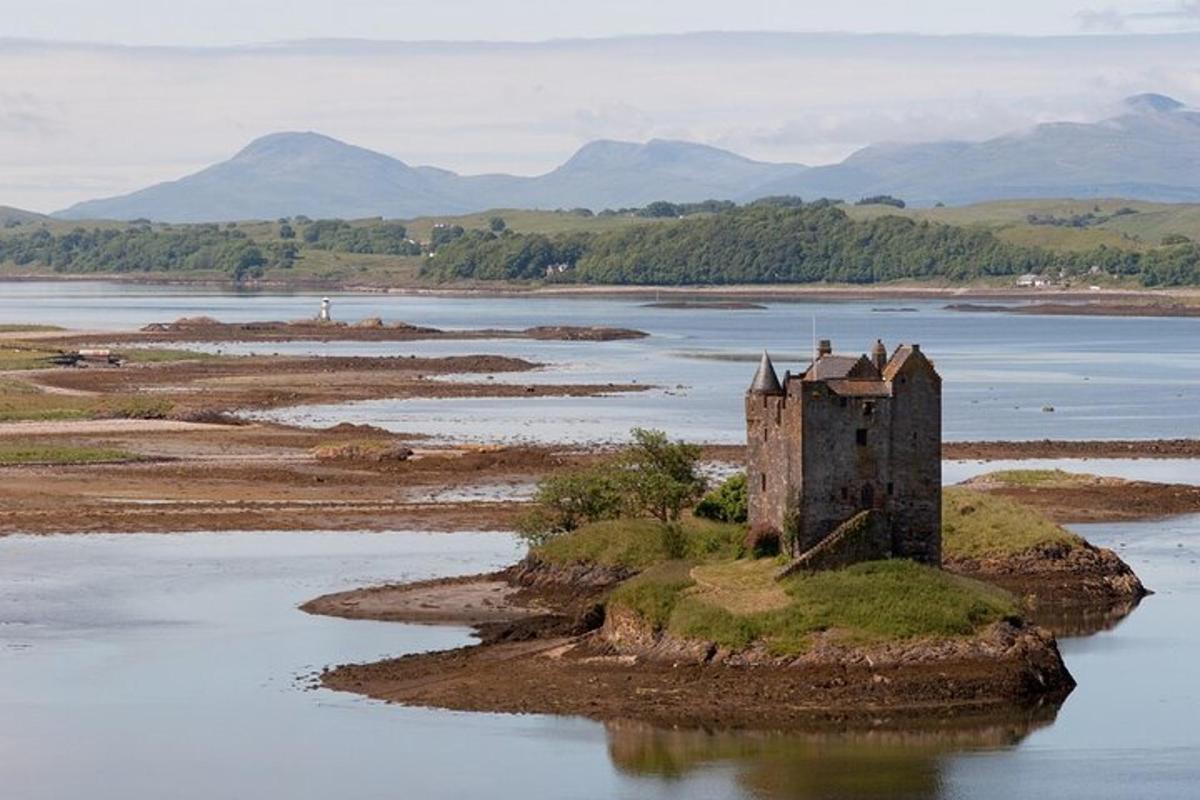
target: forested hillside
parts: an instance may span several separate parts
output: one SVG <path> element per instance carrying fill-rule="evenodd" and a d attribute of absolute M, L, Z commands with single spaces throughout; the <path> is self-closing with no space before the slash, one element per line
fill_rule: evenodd
<path fill-rule="evenodd" d="M 31 222 L 0 231 L 0 263 L 9 274 L 170 272 L 181 278 L 227 278 L 238 282 L 264 277 L 283 282 L 316 281 L 370 285 L 495 281 L 511 281 L 609 285 L 704 285 L 832 282 L 866 284 L 903 280 L 977 281 L 1032 272 L 1058 277 L 1110 274 L 1150 286 L 1200 285 L 1200 250 L 1190 237 L 1175 233 L 1160 236 L 1158 243 L 1112 234 L 1110 242 L 1064 250 L 1012 239 L 1012 232 L 1052 227 L 1044 223 L 999 228 L 985 224 L 946 224 L 890 206 L 849 206 L 828 201 L 805 202 L 782 196 L 739 207 L 724 203 L 660 204 L 616 211 L 505 212 L 439 220 L 313 220 L 300 216 L 269 222 L 180 225 L 163 224 Z M 1135 219 L 1142 213 L 1131 211 L 1115 219 Z M 1087 235 L 1091 228 L 1062 228 Z"/>
<path fill-rule="evenodd" d="M 422 271 L 435 280 L 547 280 L 572 283 L 653 285 L 838 282 L 865 284 L 904 279 L 938 278 L 959 281 L 1030 272 L 1080 274 L 1098 270 L 1135 277 L 1148 286 L 1200 283 L 1200 249 L 1190 241 L 1138 251 L 1101 247 L 1090 252 L 1064 253 L 1003 242 L 987 229 L 946 225 L 891 215 L 853 220 L 837 205 L 822 201 L 805 204 L 784 197 L 701 217 L 639 226 L 606 233 L 578 233 L 553 236 L 470 230 L 438 249 Z"/>

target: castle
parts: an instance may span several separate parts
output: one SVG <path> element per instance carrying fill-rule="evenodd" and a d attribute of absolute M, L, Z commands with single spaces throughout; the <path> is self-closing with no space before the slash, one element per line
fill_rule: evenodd
<path fill-rule="evenodd" d="M 822 340 L 812 365 L 801 375 L 785 374 L 781 383 L 766 352 L 745 398 L 748 444 L 748 522 L 752 528 L 779 531 L 792 558 L 803 559 L 827 551 L 837 539 L 835 563 L 900 556 L 936 566 L 941 562 L 941 377 L 917 345 L 902 345 L 889 357 L 882 341 L 877 341 L 870 356 L 834 355 L 830 341 Z M 849 540 L 845 531 L 856 531 Z"/>

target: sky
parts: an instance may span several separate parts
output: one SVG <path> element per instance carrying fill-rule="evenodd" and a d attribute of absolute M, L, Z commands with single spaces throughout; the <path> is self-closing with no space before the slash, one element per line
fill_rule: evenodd
<path fill-rule="evenodd" d="M 704 31 L 777 31 L 910 32 L 931 34 L 994 33 L 1025 35 L 1058 35 L 1085 32 L 1195 30 L 1200 27 L 1200 3 L 1196 0 L 1142 0 L 1138 2 L 1107 2 L 1103 0 L 1006 0 L 1002 2 L 965 2 L 961 0 L 848 0 L 840 3 L 827 0 L 472 0 L 161 0 L 153 3 L 147 0 L 3 0 L 0 4 L 0 32 L 13 37 L 152 45 L 216 45 L 333 37 L 415 40 L 535 40 Z"/>
<path fill-rule="evenodd" d="M 0 0 L 0 203 L 43 212 L 183 176 L 232 155 L 254 138 L 279 130 L 314 130 L 418 164 L 431 164 L 465 173 L 501 171 L 530 175 L 550 170 L 590 140 L 670 138 L 703 142 L 764 160 L 829 164 L 872 142 L 988 138 L 1054 120 L 1090 121 L 1112 115 L 1124 95 L 1155 90 L 1200 105 L 1200 0 L 1146 0 L 1116 3 L 1043 0 L 969 3 L 940 0 L 816 2 L 685 0 L 451 0 L 408 2 L 373 0 L 173 0 L 167 3 L 126 0 Z"/>

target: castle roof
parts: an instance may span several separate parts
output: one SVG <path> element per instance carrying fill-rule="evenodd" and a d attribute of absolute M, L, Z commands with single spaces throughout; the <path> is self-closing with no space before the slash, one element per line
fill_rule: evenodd
<path fill-rule="evenodd" d="M 880 373 L 873 363 L 865 356 L 844 356 L 828 354 L 823 354 L 816 360 L 805 374 L 804 379 L 808 381 L 827 381 L 843 379 L 874 380 L 880 380 Z"/>
<path fill-rule="evenodd" d="M 883 378 L 888 381 L 893 380 L 908 361 L 913 358 L 925 359 L 918 345 L 902 345 L 897 347 L 891 358 L 888 362 L 883 371 Z"/>
<path fill-rule="evenodd" d="M 772 394 L 782 394 L 783 390 L 768 354 L 764 351 L 757 371 L 749 389 L 749 393 Z"/>
<path fill-rule="evenodd" d="M 836 394 L 843 397 L 886 397 L 891 395 L 891 387 L 889 383 L 883 380 L 859 379 L 836 379 L 827 382 L 828 387 Z"/>
<path fill-rule="evenodd" d="M 819 357 L 804 374 L 804 379 L 810 381 L 822 381 L 847 378 L 858 362 L 860 357 L 833 355 L 826 354 Z"/>

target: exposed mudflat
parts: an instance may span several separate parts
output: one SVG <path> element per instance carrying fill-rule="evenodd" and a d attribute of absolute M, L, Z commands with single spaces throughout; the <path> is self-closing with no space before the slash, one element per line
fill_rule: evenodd
<path fill-rule="evenodd" d="M 964 460 L 989 461 L 1031 459 L 1139 458 L 1159 458 L 1163 459 L 1200 458 L 1200 439 L 1179 438 L 1172 439 L 1110 440 L 1066 440 L 946 441 L 942 442 L 942 458 L 948 460 Z M 745 456 L 745 445 L 709 445 L 705 451 L 706 457 L 716 460 L 744 462 Z"/>
<path fill-rule="evenodd" d="M 1048 439 L 1024 441 L 971 441 L 943 442 L 942 451 L 943 459 L 960 460 L 996 460 L 1074 458 L 1200 458 L 1200 439 L 1181 438 L 1175 439 L 1114 440 L 1052 440 Z"/>
<path fill-rule="evenodd" d="M 205 317 L 184 318 L 171 322 L 149 324 L 138 331 L 103 334 L 104 341 L 114 343 L 178 342 L 201 342 L 382 341 L 457 340 L 521 338 L 543 340 L 584 341 L 607 341 L 642 338 L 649 334 L 632 329 L 598 326 L 540 326 L 523 329 L 495 329 L 449 330 L 398 323 L 385 324 L 376 317 L 351 324 L 310 320 L 286 322 L 276 321 L 228 323 Z M 71 343 L 82 339 L 77 336 L 60 336 L 62 342 Z M 91 340 L 94 336 L 81 338 Z"/>
<path fill-rule="evenodd" d="M 1200 485 L 1168 484 L 1083 475 L 1048 485 L 1015 485 L 998 481 L 987 475 L 965 482 L 970 488 L 1002 495 L 1037 509 L 1059 523 L 1114 522 L 1162 518 L 1175 515 L 1200 512 Z"/>
<path fill-rule="evenodd" d="M 1033 315 L 1078 316 L 1160 317 L 1200 317 L 1200 305 L 1164 302 L 1109 302 L 1041 302 L 1024 305 L 1013 305 L 970 303 L 958 303 L 947 305 L 946 310 L 977 313 L 1003 313 Z"/>

